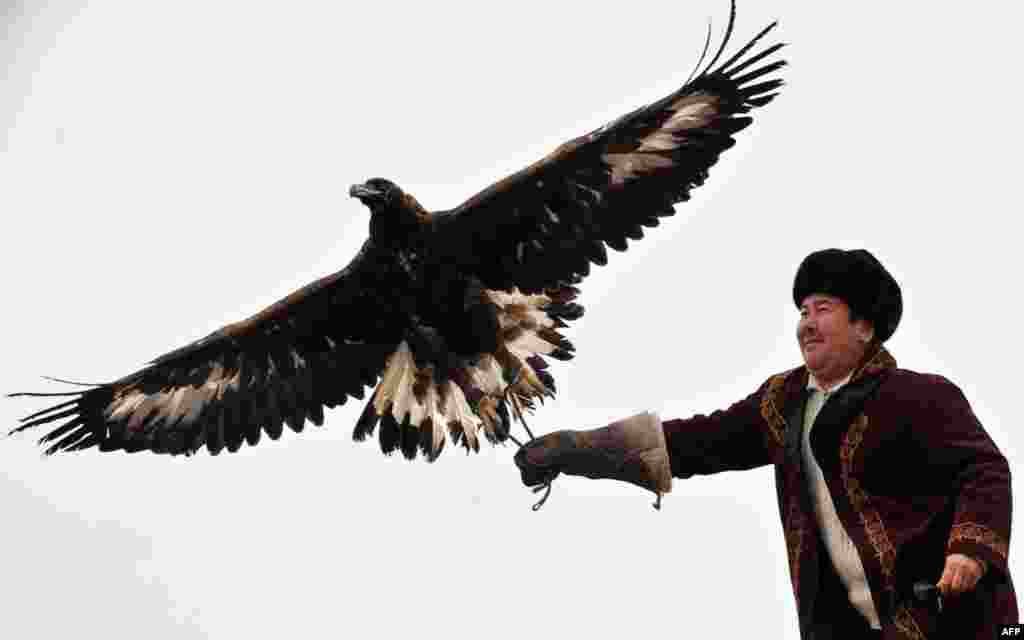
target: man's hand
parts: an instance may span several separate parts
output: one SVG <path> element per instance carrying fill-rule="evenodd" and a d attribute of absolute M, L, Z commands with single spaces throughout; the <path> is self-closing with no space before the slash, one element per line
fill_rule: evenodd
<path fill-rule="evenodd" d="M 943 596 L 955 596 L 973 589 L 981 578 L 984 572 L 981 562 L 963 554 L 950 554 L 946 559 L 943 573 L 940 580 L 936 585 Z"/>
<path fill-rule="evenodd" d="M 671 476 L 670 465 L 660 424 L 653 414 L 643 413 L 600 428 L 587 430 L 562 430 L 544 435 L 523 445 L 513 458 L 520 470 L 524 484 L 535 487 L 547 484 L 561 473 L 596 479 L 612 479 L 631 483 L 659 494 L 666 493 L 671 490 Z"/>

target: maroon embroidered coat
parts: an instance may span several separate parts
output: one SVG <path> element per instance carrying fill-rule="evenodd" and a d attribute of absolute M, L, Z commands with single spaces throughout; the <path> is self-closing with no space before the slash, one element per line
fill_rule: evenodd
<path fill-rule="evenodd" d="M 822 469 L 839 517 L 858 550 L 887 640 L 932 639 L 954 635 L 958 638 L 994 639 L 998 625 L 1019 621 L 1016 598 L 1007 563 L 1011 515 L 1010 466 L 978 421 L 961 391 L 945 378 L 897 368 L 894 358 L 881 347 L 823 407 L 812 432 L 811 447 Z M 818 577 L 818 562 L 831 562 L 827 555 L 819 557 L 817 525 L 802 476 L 799 448 L 807 381 L 806 368 L 800 367 L 772 377 L 753 394 L 721 412 L 662 422 L 674 477 L 775 465 L 778 502 L 787 547 L 792 582 L 803 631 L 812 614 Z M 949 553 L 961 553 L 985 560 L 990 567 L 974 592 L 946 601 L 940 616 L 904 596 L 915 581 L 937 582 Z"/>

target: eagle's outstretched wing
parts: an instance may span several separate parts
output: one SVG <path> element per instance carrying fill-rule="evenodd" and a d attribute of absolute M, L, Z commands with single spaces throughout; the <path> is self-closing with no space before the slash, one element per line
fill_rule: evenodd
<path fill-rule="evenodd" d="M 67 400 L 26 417 L 16 431 L 43 426 L 51 428 L 42 439 L 50 452 L 87 449 L 191 453 L 205 445 L 213 453 L 258 442 L 263 432 L 278 438 L 285 424 L 299 432 L 306 419 L 321 425 L 324 406 L 335 407 L 381 380 L 353 430 L 356 440 L 364 439 L 377 430 L 382 450 L 415 457 L 418 449 L 434 460 L 447 437 L 477 450 L 479 433 L 496 442 L 509 437 L 509 402 L 516 413 L 555 391 L 544 358 L 568 359 L 574 348 L 557 330 L 581 315 L 573 284 L 588 273 L 589 262 L 605 264 L 605 244 L 623 251 L 628 237 L 637 238 L 705 179 L 720 152 L 733 144 L 732 135 L 751 121 L 744 113 L 771 100 L 780 80 L 757 80 L 777 70 L 783 62 L 759 64 L 782 45 L 746 56 L 772 25 L 716 68 L 733 29 L 735 5 L 722 43 L 703 71 L 676 92 L 561 147 L 546 158 L 481 192 L 454 210 L 417 218 L 416 240 L 427 243 L 422 253 L 404 253 L 390 243 L 368 241 L 347 268 L 305 287 L 255 315 L 154 360 L 148 366 L 117 381 L 66 394 L 12 394 L 66 396 Z M 440 303 L 434 294 L 458 300 Z"/>
<path fill-rule="evenodd" d="M 11 394 L 67 396 L 67 400 L 26 417 L 15 431 L 53 423 L 61 423 L 43 436 L 40 443 L 49 443 L 47 453 L 96 447 L 101 450 L 150 451 L 169 454 L 192 453 L 205 445 L 211 454 L 237 450 L 244 441 L 255 446 L 264 431 L 273 440 L 281 435 L 284 424 L 299 432 L 307 418 L 319 427 L 323 420 L 323 408 L 342 404 L 350 397 L 362 398 L 364 386 L 374 386 L 388 356 L 402 337 L 402 314 L 391 308 L 386 271 L 377 268 L 374 246 L 368 241 L 347 267 L 306 286 L 247 319 L 226 326 L 200 340 L 156 358 L 148 366 L 121 379 L 76 392 L 52 394 Z"/>
<path fill-rule="evenodd" d="M 746 113 L 771 101 L 782 80 L 764 78 L 784 65 L 784 60 L 758 65 L 784 45 L 775 44 L 747 57 L 754 45 L 776 25 L 770 24 L 734 55 L 715 67 L 730 37 L 735 16 L 735 5 L 722 43 L 706 68 L 673 94 L 630 113 L 586 135 L 567 142 L 545 158 L 483 190 L 453 210 L 435 213 L 434 222 L 450 259 L 481 279 L 489 288 L 534 292 L 565 284 L 574 284 L 589 273 L 589 262 L 601 265 L 607 262 L 606 244 L 616 250 L 626 250 L 626 238 L 641 239 L 643 226 L 657 226 L 659 217 L 673 215 L 673 204 L 687 200 L 691 189 L 702 184 L 720 153 L 734 144 L 732 135 L 752 122 Z"/>

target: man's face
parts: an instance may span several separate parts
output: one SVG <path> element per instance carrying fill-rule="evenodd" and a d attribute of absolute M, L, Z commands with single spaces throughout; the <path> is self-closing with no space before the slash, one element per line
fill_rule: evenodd
<path fill-rule="evenodd" d="M 867 341 L 862 338 L 872 336 L 871 324 L 865 320 L 850 322 L 850 307 L 840 299 L 826 294 L 811 294 L 803 300 L 800 309 L 800 319 L 797 326 L 797 338 L 805 364 L 818 380 L 824 382 L 835 382 L 846 376 L 859 362 L 864 355 Z"/>

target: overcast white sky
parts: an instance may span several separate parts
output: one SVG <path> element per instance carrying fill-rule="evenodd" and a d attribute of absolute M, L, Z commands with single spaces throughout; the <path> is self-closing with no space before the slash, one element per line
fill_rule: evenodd
<path fill-rule="evenodd" d="M 667 3 L 639 0 L 604 8 L 581 2 L 369 3 L 158 2 L 100 1 L 2 4 L 0 111 L 0 273 L 3 279 L 0 390 L 60 390 L 38 376 L 110 380 L 346 264 L 367 233 L 367 212 L 346 194 L 349 184 L 377 175 L 391 177 L 431 208 L 447 208 L 568 139 L 678 87 L 697 60 L 708 17 L 724 27 L 728 0 Z M 614 482 L 559 478 L 548 506 L 534 514 L 507 447 L 468 457 L 449 449 L 435 465 L 381 457 L 375 443 L 353 444 L 349 436 L 362 402 L 330 412 L 325 428 L 216 458 L 87 453 L 42 459 L 31 436 L 0 440 L 0 604 L 5 638 L 49 638 L 76 632 L 113 638 L 388 638 L 417 633 L 462 638 L 754 637 L 798 638 L 771 469 L 678 482 L 659 514 L 644 491 Z M 532 417 L 535 431 L 592 426 L 648 408 L 672 417 L 724 408 L 776 372 L 798 364 L 790 290 L 795 267 L 809 251 L 832 246 L 871 249 L 902 284 L 907 311 L 889 347 L 903 367 L 946 375 L 960 386 L 1016 471 L 1024 451 L 1019 383 L 1021 298 L 1018 22 L 1001 13 L 1006 3 L 819 3 L 741 0 L 734 48 L 774 18 L 787 48 L 786 86 L 677 215 L 584 282 L 585 316 L 570 332 L 579 357 L 555 369 L 561 397 Z M 0 424 L 9 425 L 42 403 L 1 399 Z"/>

